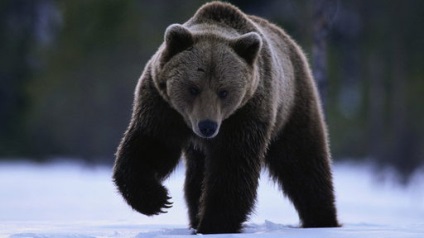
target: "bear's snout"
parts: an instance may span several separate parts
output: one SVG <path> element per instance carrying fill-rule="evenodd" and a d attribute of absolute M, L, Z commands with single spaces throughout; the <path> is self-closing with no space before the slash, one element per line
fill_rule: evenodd
<path fill-rule="evenodd" d="M 203 137 L 210 138 L 214 136 L 216 131 L 217 131 L 218 125 L 216 122 L 209 120 L 203 120 L 198 123 L 198 127 L 200 132 Z"/>

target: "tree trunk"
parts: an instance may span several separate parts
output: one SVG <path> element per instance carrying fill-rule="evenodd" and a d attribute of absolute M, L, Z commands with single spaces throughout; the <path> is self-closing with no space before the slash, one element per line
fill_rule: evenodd
<path fill-rule="evenodd" d="M 312 60 L 312 67 L 313 75 L 317 83 L 322 102 L 323 111 L 325 112 L 327 101 L 327 90 L 328 86 L 327 71 L 327 39 L 329 24 L 328 20 L 329 12 L 332 8 L 328 6 L 330 6 L 332 0 L 314 0 L 313 5 L 313 37 Z"/>

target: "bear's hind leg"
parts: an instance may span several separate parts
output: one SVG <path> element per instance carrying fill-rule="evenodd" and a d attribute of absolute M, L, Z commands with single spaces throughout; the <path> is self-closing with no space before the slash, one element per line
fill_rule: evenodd
<path fill-rule="evenodd" d="M 199 223 L 199 219 L 198 215 L 199 211 L 199 205 L 200 199 L 202 192 L 202 185 L 204 177 L 204 163 L 205 155 L 201 152 L 193 148 L 193 146 L 189 146 L 185 151 L 186 165 L 186 172 L 185 183 L 184 187 L 186 203 L 188 207 L 189 218 L 190 222 L 190 228 L 196 229 Z"/>
<path fill-rule="evenodd" d="M 280 184 L 284 192 L 292 202 L 298 212 L 303 227 L 335 227 L 339 226 L 336 214 L 335 202 L 330 165 L 329 156 L 325 142 L 324 133 L 322 128 L 312 127 L 302 125 L 298 127 L 292 124 L 297 123 L 288 123 L 278 138 L 270 145 L 268 153 L 266 157 L 266 163 L 269 169 L 271 177 Z"/>

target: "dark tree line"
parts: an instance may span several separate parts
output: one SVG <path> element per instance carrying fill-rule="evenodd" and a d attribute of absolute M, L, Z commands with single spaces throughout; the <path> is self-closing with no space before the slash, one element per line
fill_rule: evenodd
<path fill-rule="evenodd" d="M 170 24 L 185 22 L 204 1 L 187 0 L 179 1 L 164 0 L 150 1 L 140 0 L 118 1 L 111 0 L 75 1 L 40 0 L 36 1 L 14 0 L 3 0 L 0 4 L 0 158 L 28 157 L 42 159 L 62 156 L 97 161 L 111 162 L 116 146 L 129 120 L 133 89 L 145 63 L 162 41 L 164 29 Z M 233 2 L 246 12 L 267 18 L 285 28 L 302 46 L 308 54 L 325 106 L 326 116 L 329 126 L 333 155 L 336 160 L 344 158 L 370 160 L 377 164 L 396 168 L 405 180 L 424 163 L 424 54 L 424 1 L 412 0 L 399 1 L 333 0 L 295 0 L 237 1 Z"/>

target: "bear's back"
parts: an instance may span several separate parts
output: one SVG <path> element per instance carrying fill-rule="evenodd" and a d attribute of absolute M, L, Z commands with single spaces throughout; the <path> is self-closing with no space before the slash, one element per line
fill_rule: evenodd
<path fill-rule="evenodd" d="M 249 19 L 249 17 L 242 12 L 236 7 L 230 4 L 221 2 L 213 2 L 206 4 L 198 10 L 194 16 L 186 23 L 188 26 L 200 24 L 205 24 L 218 25 L 221 27 L 235 29 L 238 33 L 243 34 L 257 30 L 255 26 Z"/>
<path fill-rule="evenodd" d="M 247 15 L 236 7 L 228 3 L 218 2 L 210 2 L 201 7 L 189 21 L 184 24 L 186 26 L 194 30 L 201 29 L 206 29 L 210 30 L 213 29 L 220 35 L 227 35 L 227 33 L 232 32 L 241 35 L 251 32 L 255 32 L 260 34 L 264 40 L 269 40 L 274 41 L 267 46 L 275 49 L 271 50 L 281 50 L 279 46 L 283 42 L 288 43 L 291 45 L 294 44 L 293 40 L 286 34 L 284 30 L 279 27 L 260 17 L 251 15 Z"/>

